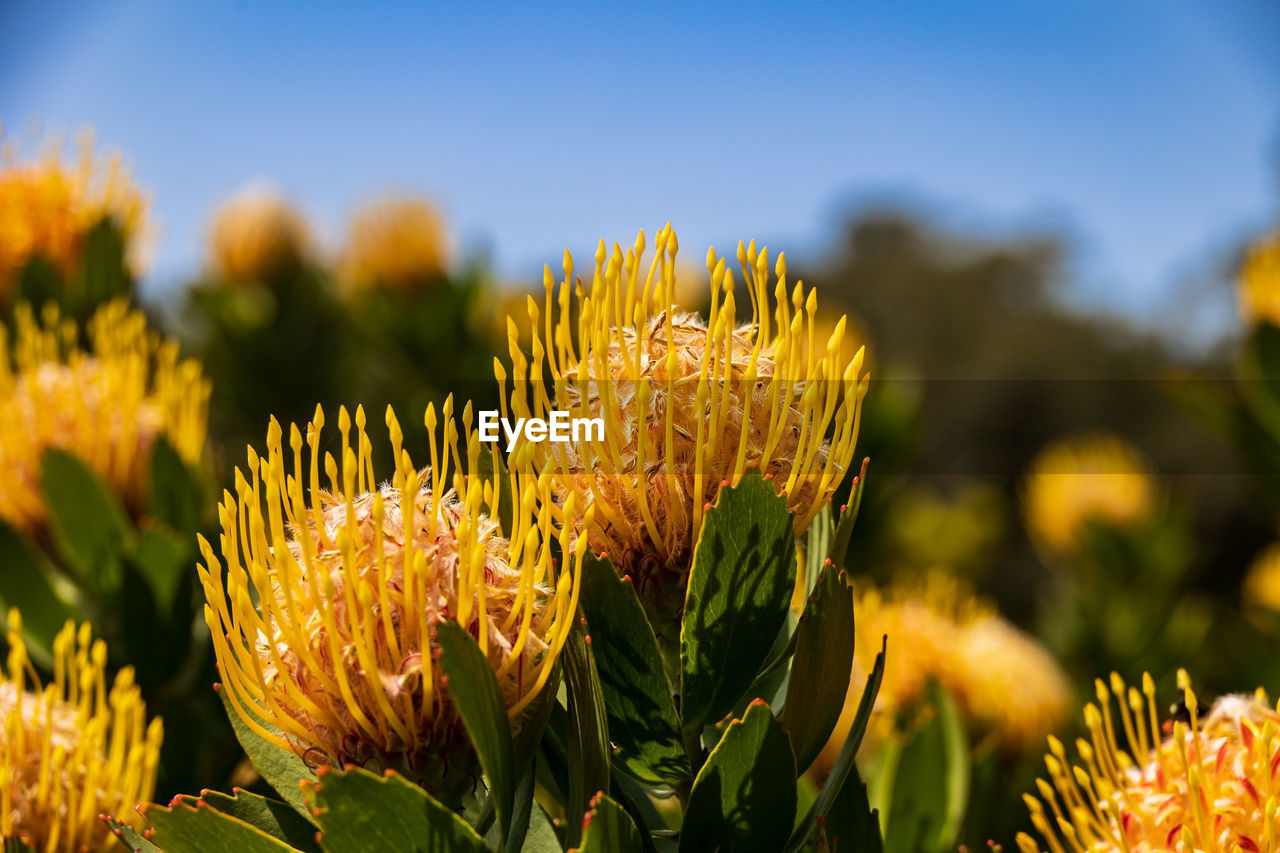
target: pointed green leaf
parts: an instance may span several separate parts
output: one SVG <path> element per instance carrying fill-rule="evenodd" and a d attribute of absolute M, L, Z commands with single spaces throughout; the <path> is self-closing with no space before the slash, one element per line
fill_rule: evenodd
<path fill-rule="evenodd" d="M 35 853 L 32 849 L 20 840 L 16 838 L 7 838 L 3 840 L 3 849 L 4 853 Z"/>
<path fill-rule="evenodd" d="M 188 537 L 193 537 L 199 526 L 205 504 L 203 490 L 199 477 L 186 463 L 172 446 L 165 436 L 159 436 L 152 449 L 149 470 L 149 501 L 148 508 L 150 515 Z"/>
<path fill-rule="evenodd" d="M 877 655 L 872 672 L 868 677 L 850 730 L 833 766 L 817 798 L 804 818 L 795 827 L 785 849 L 789 853 L 794 853 L 804 848 L 819 820 L 824 820 L 842 791 L 855 766 L 855 757 L 866 730 L 883 677 L 887 641 L 887 637 L 882 640 L 882 649 Z"/>
<path fill-rule="evenodd" d="M 847 504 L 842 508 L 828 556 L 838 568 L 845 568 L 847 553 L 865 489 L 867 468 L 870 461 L 869 457 L 863 460 L 859 475 L 855 477 Z"/>
<path fill-rule="evenodd" d="M 196 559 L 188 542 L 163 529 L 153 528 L 143 532 L 129 561 L 150 590 L 155 604 L 157 617 L 167 622 L 173 614 L 175 600 Z"/>
<path fill-rule="evenodd" d="M 804 772 L 816 757 L 832 732 L 842 710 L 847 691 L 854 654 L 854 621 L 853 592 L 842 572 L 831 562 L 821 569 L 815 590 L 807 602 L 797 630 L 796 652 L 792 662 L 782 722 L 789 733 L 800 771 Z"/>
<path fill-rule="evenodd" d="M 439 661 L 448 680 L 449 693 L 463 721 L 488 781 L 490 793 L 504 839 L 509 836 L 514 809 L 515 777 L 511 727 L 502 693 L 489 662 L 470 633 L 453 621 L 441 621 L 435 630 L 441 652 Z"/>
<path fill-rule="evenodd" d="M 179 798 L 171 808 L 151 805 L 144 808 L 142 817 L 150 823 L 153 830 L 147 837 L 150 842 L 167 853 L 287 853 L 295 848 L 240 820 L 210 807 L 195 807 L 189 798 Z"/>
<path fill-rule="evenodd" d="M 591 801 L 591 808 L 582 822 L 582 844 L 578 849 L 579 853 L 644 853 L 646 849 L 643 838 L 632 819 L 620 805 L 604 793 L 598 793 Z"/>
<path fill-rule="evenodd" d="M 566 842 L 571 846 L 577 843 L 583 818 L 594 793 L 608 788 L 610 775 L 610 747 L 604 700 L 591 646 L 581 625 L 575 625 L 572 629 L 562 655 L 568 702 L 568 745 L 569 790 L 566 805 Z"/>
<path fill-rule="evenodd" d="M 42 456 L 41 483 L 50 511 L 54 535 L 67 558 L 87 587 L 101 594 L 110 594 L 117 590 L 122 579 L 121 560 L 132 536 L 132 527 L 119 501 L 94 471 L 77 457 L 57 449 L 47 449 Z"/>
<path fill-rule="evenodd" d="M 747 474 L 737 487 L 721 489 L 716 505 L 706 514 L 694 554 L 681 628 L 681 687 L 683 727 L 687 737 L 727 714 L 756 678 L 785 620 L 794 586 L 797 563 L 793 524 L 786 502 L 755 470 Z"/>
<path fill-rule="evenodd" d="M 61 598 L 52 581 L 54 572 L 43 556 L 24 537 L 0 519 L 0 600 L 5 612 L 0 612 L 0 617 L 4 617 L 10 607 L 17 607 L 22 614 L 23 634 L 33 654 L 45 660 L 51 660 L 52 641 L 68 620 L 76 618 L 77 612 Z"/>
<path fill-rule="evenodd" d="M 812 594 L 822 569 L 830 554 L 835 533 L 831 506 L 829 503 L 823 507 L 810 525 L 805 538 L 805 574 L 806 596 Z"/>
<path fill-rule="evenodd" d="M 618 576 L 610 561 L 589 554 L 584 558 L 580 603 L 587 620 L 605 702 L 610 738 L 617 750 L 617 758 L 633 777 L 651 783 L 688 784 L 691 775 L 680 735 L 679 724 L 657 642 L 631 581 Z"/>
<path fill-rule="evenodd" d="M 153 844 L 144 838 L 134 829 L 128 825 L 121 822 L 115 817 L 107 815 L 101 818 L 124 847 L 134 853 L 163 853 Z M 7 849 L 5 853 L 11 853 Z"/>
<path fill-rule="evenodd" d="M 125 243 L 121 230 L 110 217 L 104 217 L 89 230 L 86 236 L 79 272 L 79 286 L 76 290 L 76 313 L 87 317 L 98 306 L 117 296 L 126 295 L 131 290 L 132 278 L 126 262 Z"/>
<path fill-rule="evenodd" d="M 410 851 L 420 853 L 490 853 L 481 837 L 457 815 L 430 796 L 427 792 L 394 773 L 381 777 L 355 767 L 345 771 L 325 770 L 313 795 L 321 830 L 319 841 L 323 853 L 367 853 L 371 851 Z"/>
<path fill-rule="evenodd" d="M 884 846 L 887 853 L 937 853 L 954 848 L 967 806 L 970 767 L 967 742 L 958 713 L 946 692 L 934 682 L 929 687 L 929 706 L 935 715 L 894 752 L 893 759 L 884 763 L 881 771 L 888 778 L 876 781 L 884 803 L 879 816 L 884 827 Z"/>
<path fill-rule="evenodd" d="M 267 740 L 250 728 L 231 705 L 227 686 L 221 685 L 217 690 L 237 738 L 253 766 L 267 783 L 279 793 L 283 800 L 309 821 L 314 821 L 299 783 L 303 781 L 313 781 L 317 778 L 315 773 L 294 753 Z M 279 733 L 275 728 L 258 718 L 257 723 L 265 729 Z"/>
<path fill-rule="evenodd" d="M 882 853 L 883 848 L 878 815 L 869 805 L 866 785 L 862 782 L 855 764 L 850 770 L 849 776 L 833 804 L 820 831 L 820 836 L 826 843 L 825 849 L 840 851 L 848 850 L 863 853 Z"/>
<path fill-rule="evenodd" d="M 763 701 L 752 702 L 742 720 L 732 721 L 694 780 L 681 832 L 679 850 L 683 853 L 717 850 L 776 852 L 784 844 L 794 824 L 797 800 L 795 763 L 787 735 Z"/>
<path fill-rule="evenodd" d="M 208 790 L 202 792 L 199 800 L 210 807 L 255 827 L 305 853 L 318 853 L 320 848 L 315 839 L 316 831 L 315 825 L 302 818 L 291 806 L 284 802 L 268 798 L 237 788 L 229 795 L 220 792 Z"/>
<path fill-rule="evenodd" d="M 542 806 L 535 802 L 533 806 L 529 828 L 528 832 L 520 849 L 521 853 L 563 853 L 563 849 L 551 820 Z"/>

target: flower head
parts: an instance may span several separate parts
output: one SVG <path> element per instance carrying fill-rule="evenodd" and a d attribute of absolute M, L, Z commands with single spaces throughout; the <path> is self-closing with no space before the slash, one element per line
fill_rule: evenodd
<path fill-rule="evenodd" d="M 38 853 L 115 850 L 116 842 L 98 816 L 111 813 L 126 823 L 138 823 L 135 807 L 152 797 L 163 732 L 160 718 L 147 722 L 145 708 L 131 668 L 122 669 L 110 685 L 105 675 L 107 651 L 102 640 L 92 641 L 88 622 L 77 628 L 69 621 L 53 642 L 54 678 L 43 686 L 32 670 L 21 634 L 23 624 L 17 610 L 9 611 L 7 672 L 0 670 L 0 715 L 4 728 L 0 743 L 0 837 L 19 839 Z"/>
<path fill-rule="evenodd" d="M 1153 679 L 1145 675 L 1141 694 L 1113 673 L 1109 684 L 1096 681 L 1097 701 L 1084 708 L 1089 737 L 1076 741 L 1080 764 L 1070 765 L 1062 742 L 1050 737 L 1050 752 L 1045 758 L 1049 779 L 1037 779 L 1038 796 L 1024 795 L 1033 824 L 1051 853 L 1066 851 L 1149 853 L 1153 851 L 1255 851 L 1271 849 L 1279 829 L 1274 771 L 1280 759 L 1280 717 L 1261 689 L 1252 695 L 1230 695 L 1219 698 L 1209 709 L 1199 704 L 1184 671 L 1178 675 L 1181 698 L 1173 718 L 1159 727 Z M 1037 853 L 1041 848 L 1029 835 L 1020 834 L 1016 840 L 1022 853 Z"/>
<path fill-rule="evenodd" d="M 677 240 L 669 225 L 658 232 L 654 260 L 644 264 L 645 234 L 625 253 L 616 243 L 610 255 L 600 241 L 591 288 L 573 284 L 573 257 L 566 251 L 560 292 L 549 269 L 544 271 L 545 327 L 532 297 L 527 305 L 533 334 L 531 360 L 521 353 L 517 323 L 509 322 L 514 383 L 510 401 L 517 417 L 547 417 L 554 408 L 574 418 L 602 419 L 604 431 L 582 430 L 568 442 L 537 445 L 549 458 L 557 491 L 576 497 L 579 510 L 595 507 L 594 522 L 573 519 L 598 553 L 608 553 L 617 567 L 675 602 L 657 611 L 678 611 L 702 519 L 723 485 L 736 484 L 748 469 L 759 469 L 785 495 L 798 535 L 827 502 L 851 463 L 866 386 L 861 350 L 846 361 L 841 355 L 843 320 L 826 339 L 816 335 L 817 296 L 798 282 L 789 293 L 784 255 L 777 259 L 775 285 L 770 289 L 768 250 L 739 244 L 738 255 L 750 300 L 750 322 L 740 323 L 732 273 L 712 249 L 706 258 L 710 275 L 708 320 L 679 311 L 674 298 Z M 505 390 L 507 372 L 499 362 L 496 373 Z"/>
<path fill-rule="evenodd" d="M 854 665 L 845 706 L 833 734 L 816 763 L 819 772 L 831 768 L 855 717 L 862 690 L 884 635 L 889 635 L 884 675 L 866 738 L 872 749 L 909 724 L 925 697 L 930 681 L 938 682 L 955 702 L 970 731 L 981 742 L 1015 755 L 1025 751 L 1065 721 L 1071 692 L 1066 677 L 1046 649 L 1001 618 L 988 604 L 976 598 L 954 579 L 938 570 L 916 579 L 900 581 L 885 590 L 870 589 L 860 594 L 855 604 L 857 637 Z"/>
<path fill-rule="evenodd" d="M 1092 436 L 1057 442 L 1044 449 L 1034 461 L 1025 484 L 1023 506 L 1027 527 L 1033 538 L 1055 551 L 1070 551 L 1078 546 L 1088 523 L 1099 522 L 1118 529 L 1132 528 L 1150 518 L 1157 504 L 1157 488 L 1139 452 L 1128 443 L 1112 436 Z"/>
<path fill-rule="evenodd" d="M 415 291 L 431 283 L 444 272 L 448 258 L 447 240 L 443 219 L 434 207 L 424 199 L 413 197 L 400 197 L 387 199 L 360 209 L 351 220 L 343 257 L 344 278 L 351 289 L 358 290 L 380 287 L 406 292 Z"/>
<path fill-rule="evenodd" d="M 49 144 L 43 156 L 35 162 L 19 163 L 12 149 L 7 148 L 0 170 L 0 304 L 6 302 L 24 265 L 34 257 L 43 257 L 66 277 L 78 268 L 88 231 L 105 219 L 111 219 L 124 236 L 134 274 L 140 272 L 145 260 L 148 231 L 146 199 L 133 183 L 119 156 L 103 161 L 95 159 L 91 135 L 81 140 L 79 162 L 63 162 L 60 145 Z"/>
<path fill-rule="evenodd" d="M 1259 241 L 1249 249 L 1240 275 L 1238 290 L 1240 313 L 1243 321 L 1250 325 L 1265 322 L 1280 327 L 1280 232 Z"/>
<path fill-rule="evenodd" d="M 18 305 L 12 357 L 4 329 L 0 326 L 0 471 L 0 519 L 30 533 L 44 528 L 48 515 L 40 486 L 41 454 L 50 447 L 73 454 L 99 474 L 132 511 L 139 514 L 145 509 L 147 464 L 156 439 L 163 435 L 183 458 L 192 463 L 200 459 L 205 442 L 209 388 L 196 361 L 179 361 L 177 344 L 148 331 L 144 315 L 119 300 L 102 306 L 87 324 L 89 347 L 81 350 L 75 323 L 61 318 L 53 306 L 46 308 L 38 321 L 27 304 Z"/>
<path fill-rule="evenodd" d="M 1253 614 L 1268 613 L 1274 615 L 1280 614 L 1280 543 L 1274 543 L 1258 555 L 1248 570 L 1243 583 L 1242 597 L 1246 612 Z"/>
<path fill-rule="evenodd" d="M 513 464 L 510 530 L 498 523 L 501 483 L 478 474 L 481 450 L 467 406 L 462 456 L 450 398 L 445 405 L 446 441 L 438 448 L 436 410 L 429 406 L 425 419 L 431 438 L 431 468 L 419 472 L 403 447 L 401 428 L 389 408 L 386 417 L 397 467 L 391 483 L 377 486 L 363 409 L 357 409 L 355 447 L 350 443 L 352 422 L 345 409 L 339 411 L 340 464 L 320 447 L 324 416 L 319 409 L 304 433 L 292 425 L 286 451 L 278 423 L 271 421 L 265 458 L 249 450 L 247 473 L 236 472 L 236 496 L 226 493 L 220 509 L 222 566 L 207 542 L 200 540 L 206 563 L 199 571 L 207 597 L 206 614 L 229 702 L 250 729 L 298 754 L 312 766 L 354 764 L 397 771 L 454 801 L 478 771 L 436 658 L 435 627 L 440 619 L 454 619 L 472 633 L 494 669 L 514 726 L 522 725 L 522 712 L 546 685 L 577 610 L 578 572 L 556 571 L 551 555 L 550 487 L 527 465 Z M 561 531 L 562 554 L 582 560 L 586 543 L 574 549 Z M 321 469 L 329 480 L 329 491 L 320 489 Z M 461 476 L 464 458 L 471 476 Z"/>
<path fill-rule="evenodd" d="M 233 281 L 264 280 L 281 271 L 296 267 L 304 258 L 309 250 L 310 236 L 305 220 L 284 198 L 262 189 L 251 188 L 234 195 L 217 211 L 208 237 L 208 248 L 212 267 L 220 276 Z"/>

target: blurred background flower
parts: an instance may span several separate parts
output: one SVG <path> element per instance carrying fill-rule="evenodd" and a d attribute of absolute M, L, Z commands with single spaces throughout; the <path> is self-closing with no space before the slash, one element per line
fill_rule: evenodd
<path fill-rule="evenodd" d="M 448 261 L 448 248 L 443 219 L 431 203 L 421 197 L 389 197 L 361 207 L 351 218 L 341 262 L 343 280 L 354 291 L 382 287 L 403 291 L 413 291 L 429 286 L 445 272 Z"/>
<path fill-rule="evenodd" d="M 7 473 L 0 481 L 0 517 L 21 530 L 43 536 L 48 514 L 41 483 L 43 453 L 51 449 L 69 452 L 97 473 L 136 517 L 147 512 L 149 463 L 156 440 L 163 435 L 186 463 L 197 464 L 204 452 L 209 388 L 196 361 L 179 359 L 177 345 L 148 330 L 145 317 L 119 300 L 103 306 L 88 323 L 86 349 L 78 345 L 81 332 L 74 321 L 63 319 L 52 305 L 37 321 L 28 304 L 18 306 L 15 338 L 10 347 L 0 326 L 0 465 Z"/>
<path fill-rule="evenodd" d="M 261 187 L 250 186 L 237 192 L 215 212 L 208 238 L 209 263 L 215 274 L 230 281 L 269 281 L 277 275 L 301 264 L 311 250 L 311 237 L 305 218 L 281 196 Z"/>

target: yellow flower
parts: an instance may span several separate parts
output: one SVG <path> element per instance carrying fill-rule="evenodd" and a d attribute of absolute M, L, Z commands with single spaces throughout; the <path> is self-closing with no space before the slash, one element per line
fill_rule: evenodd
<path fill-rule="evenodd" d="M 342 265 L 346 283 L 353 290 L 382 287 L 409 293 L 430 284 L 445 271 L 448 258 L 447 240 L 442 217 L 430 203 L 420 197 L 388 198 L 357 211 L 350 224 Z"/>
<path fill-rule="evenodd" d="M 228 699 L 245 724 L 269 740 L 294 751 L 313 767 L 357 764 L 377 769 L 394 769 L 452 802 L 479 774 L 435 656 L 434 628 L 442 618 L 454 619 L 474 635 L 497 675 L 514 727 L 522 726 L 522 712 L 546 685 L 576 615 L 579 574 L 553 570 L 550 490 L 529 465 L 513 463 L 510 479 L 515 500 L 510 531 L 499 527 L 499 484 L 477 475 L 460 476 L 463 458 L 470 472 L 478 471 L 481 451 L 468 406 L 464 419 L 465 456 L 460 454 L 451 398 L 444 405 L 445 443 L 438 448 L 435 407 L 427 408 L 425 422 L 431 438 L 431 467 L 418 472 L 402 444 L 402 430 L 389 408 L 386 417 L 397 467 L 391 483 L 377 486 L 363 409 L 356 410 L 356 448 L 349 443 L 352 422 L 345 409 L 339 411 L 339 462 L 321 450 L 324 419 L 319 409 L 304 433 L 292 425 L 285 451 L 280 426 L 272 420 L 265 459 L 249 450 L 247 476 L 236 470 L 236 496 L 226 493 L 220 509 L 222 566 L 206 540 L 199 541 L 206 563 L 198 570 L 208 599 L 205 610 Z M 583 559 L 585 541 L 574 548 L 560 531 L 561 553 Z M 321 469 L 329 480 L 329 492 L 320 490 Z"/>
<path fill-rule="evenodd" d="M 1033 639 L 999 617 L 989 605 L 973 596 L 952 577 L 935 570 L 914 581 L 900 581 L 884 591 L 871 589 L 858 595 L 854 665 L 844 709 L 830 739 L 814 766 L 820 774 L 830 770 L 851 727 L 861 694 L 884 635 L 889 635 L 883 680 L 866 737 L 872 750 L 907 725 L 926 694 L 929 681 L 939 682 L 955 702 L 970 731 L 980 742 L 1015 754 L 1030 748 L 1065 720 L 1070 699 L 1069 683 L 1052 656 Z"/>
<path fill-rule="evenodd" d="M 1109 685 L 1096 681 L 1098 702 L 1084 708 L 1089 738 L 1076 740 L 1081 765 L 1069 765 L 1063 744 L 1052 737 L 1046 763 L 1050 780 L 1036 779 L 1039 797 L 1024 795 L 1033 824 L 1051 853 L 1071 851 L 1142 853 L 1153 851 L 1256 851 L 1273 849 L 1279 828 L 1274 776 L 1280 742 L 1280 717 L 1263 692 L 1220 697 L 1210 709 L 1199 705 L 1184 670 L 1177 675 L 1183 700 L 1178 715 L 1161 730 L 1157 721 L 1154 681 L 1145 675 L 1142 694 L 1113 674 Z M 1018 834 L 1017 843 L 1022 853 L 1036 853 L 1042 848 L 1027 834 Z"/>
<path fill-rule="evenodd" d="M 309 252 L 310 236 L 305 220 L 287 201 L 275 194 L 259 189 L 250 188 L 233 196 L 217 212 L 209 233 L 208 244 L 211 265 L 216 273 L 232 281 L 263 280 L 281 271 L 297 266 Z"/>
<path fill-rule="evenodd" d="M 770 288 L 768 250 L 739 244 L 738 255 L 750 298 L 750 321 L 740 325 L 732 274 L 711 249 L 708 322 L 679 310 L 674 298 L 677 240 L 669 224 L 658 232 L 654 260 L 644 264 L 645 234 L 625 253 L 615 244 L 611 256 L 600 241 L 591 288 L 573 284 L 573 259 L 566 250 L 560 292 L 549 269 L 544 271 L 545 327 L 532 297 L 528 306 L 533 338 L 531 362 L 520 350 L 517 323 L 508 322 L 514 385 L 510 401 L 516 417 L 548 417 L 553 408 L 576 418 L 602 418 L 604 431 L 582 430 L 567 443 L 536 444 L 549 458 L 558 492 L 576 497 L 579 509 L 596 508 L 594 522 L 571 521 L 586 531 L 594 551 L 609 554 L 622 572 L 636 573 L 642 589 L 654 578 L 661 597 L 674 599 L 656 610 L 677 613 L 702 518 L 724 484 L 737 484 L 748 469 L 759 469 L 787 499 L 797 534 L 803 532 L 844 477 L 853 455 L 867 376 L 862 373 L 862 350 L 847 360 L 842 356 L 843 320 L 826 339 L 816 335 L 817 296 L 799 283 L 788 293 L 785 256 L 778 257 L 776 286 Z M 495 369 L 506 394 L 506 370 L 499 362 Z M 543 379 L 548 377 L 554 390 L 548 395 Z"/>
<path fill-rule="evenodd" d="M 0 718 L 5 726 L 0 742 L 0 836 L 19 839 L 38 853 L 113 850 L 117 843 L 98 816 L 108 813 L 135 827 L 140 822 L 134 808 L 152 797 L 164 726 L 158 717 L 147 724 L 145 708 L 131 668 L 122 669 L 110 685 L 105 677 L 106 647 L 100 639 L 92 642 L 88 622 L 77 628 L 69 621 L 54 640 L 54 679 L 42 686 L 32 670 L 21 635 L 22 619 L 17 610 L 9 610 L 7 674 L 0 670 Z"/>
<path fill-rule="evenodd" d="M 1256 558 L 1246 574 L 1243 586 L 1243 601 L 1247 610 L 1263 610 L 1280 615 L 1280 543 L 1274 543 L 1266 549 Z"/>
<path fill-rule="evenodd" d="M 1119 529 L 1133 528 L 1151 517 L 1157 502 L 1157 489 L 1137 448 L 1115 437 L 1100 435 L 1057 442 L 1042 450 L 1033 463 L 1024 487 L 1023 508 L 1027 528 L 1034 539 L 1055 551 L 1069 551 L 1077 547 L 1088 523 L 1094 521 Z"/>
<path fill-rule="evenodd" d="M 79 163 L 63 162 L 59 144 L 49 144 L 44 155 L 36 162 L 18 163 L 12 148 L 7 147 L 0 171 L 0 304 L 6 302 L 24 265 L 35 256 L 43 257 L 66 277 L 78 268 L 87 233 L 104 219 L 111 218 L 124 236 L 133 273 L 139 275 L 144 265 L 148 239 L 147 203 L 118 156 L 105 161 L 95 160 L 91 135 L 81 138 Z"/>
<path fill-rule="evenodd" d="M 209 388 L 196 361 L 179 361 L 177 344 L 148 331 L 143 314 L 117 300 L 101 307 L 88 322 L 88 351 L 79 348 L 75 323 L 61 319 L 52 304 L 37 321 L 28 305 L 18 305 L 12 358 L 4 329 L 0 327 L 0 483 L 0 518 L 20 529 L 36 533 L 45 525 L 48 516 L 40 485 L 40 459 L 45 450 L 52 447 L 75 455 L 96 472 L 136 515 L 145 511 L 147 464 L 156 439 L 163 434 L 186 462 L 199 461 L 205 442 Z"/>
<path fill-rule="evenodd" d="M 1240 312 L 1243 322 L 1250 325 L 1266 322 L 1280 327 L 1280 232 L 1259 241 L 1249 250 L 1241 273 L 1238 288 Z"/>

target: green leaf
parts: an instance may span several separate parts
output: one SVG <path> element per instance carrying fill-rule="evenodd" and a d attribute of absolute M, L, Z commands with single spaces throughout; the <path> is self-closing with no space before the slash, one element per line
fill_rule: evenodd
<path fill-rule="evenodd" d="M 35 853 L 32 849 L 20 840 L 12 837 L 3 840 L 3 849 L 4 853 Z"/>
<path fill-rule="evenodd" d="M 904 743 L 891 742 L 880 772 L 885 778 L 876 780 L 884 838 L 886 853 L 937 853 L 954 848 L 966 812 L 970 774 L 967 740 L 956 708 L 946 692 L 934 682 L 930 684 L 928 706 L 933 712 L 933 717 Z"/>
<path fill-rule="evenodd" d="M 43 256 L 38 255 L 31 258 L 23 267 L 19 276 L 14 300 L 9 305 L 5 314 L 12 315 L 12 309 L 22 302 L 29 303 L 37 313 L 48 302 L 60 303 L 60 298 L 65 290 L 61 275 L 55 266 Z"/>
<path fill-rule="evenodd" d="M 568 705 L 568 799 L 566 803 L 566 843 L 572 846 L 577 843 L 589 802 L 596 792 L 608 790 L 610 774 L 610 748 L 605 703 L 590 642 L 581 625 L 573 625 L 561 657 L 566 682 Z"/>
<path fill-rule="evenodd" d="M 112 833 L 124 846 L 135 853 L 162 853 L 159 848 L 144 838 L 134 829 L 128 825 L 121 822 L 116 818 L 110 815 L 101 817 Z M 6 853 L 10 852 L 6 848 Z"/>
<path fill-rule="evenodd" d="M 24 537 L 0 519 L 0 576 L 0 599 L 5 611 L 0 616 L 5 616 L 8 608 L 15 607 L 22 613 L 23 635 L 33 654 L 51 662 L 53 639 L 69 619 L 75 619 L 78 614 L 57 592 L 52 581 L 53 571 L 44 558 Z"/>
<path fill-rule="evenodd" d="M 522 853 L 563 853 L 563 848 L 550 819 L 541 805 L 535 802 L 533 806 L 529 828 L 528 832 L 520 849 Z"/>
<path fill-rule="evenodd" d="M 842 508 L 828 556 L 838 568 L 845 568 L 848 549 L 865 490 L 866 473 L 870 457 L 864 458 L 859 475 L 855 477 L 848 501 Z"/>
<path fill-rule="evenodd" d="M 156 608 L 156 615 L 166 622 L 172 617 L 175 601 L 195 559 L 188 542 L 162 529 L 154 528 L 143 532 L 129 561 L 150 589 Z"/>
<path fill-rule="evenodd" d="M 646 848 L 640 832 L 626 811 L 615 801 L 603 793 L 599 793 L 591 800 L 590 809 L 582 823 L 582 844 L 578 849 L 579 853 L 645 853 Z"/>
<path fill-rule="evenodd" d="M 192 806 L 190 799 L 180 798 L 172 807 L 146 806 L 142 815 L 151 825 L 153 830 L 147 839 L 166 853 L 284 853 L 295 849 L 282 841 L 247 823 L 213 808 Z"/>
<path fill-rule="evenodd" d="M 128 294 L 133 281 L 126 262 L 124 237 L 119 228 L 109 216 L 104 216 L 86 235 L 82 261 L 80 267 L 77 306 L 79 315 L 88 316 L 97 306 L 117 296 Z"/>
<path fill-rule="evenodd" d="M 796 652 L 792 662 L 782 721 L 789 734 L 800 772 L 804 772 L 816 757 L 832 732 L 842 710 L 847 691 L 854 654 L 854 619 L 853 592 L 842 572 L 830 562 L 821 571 L 813 593 L 807 602 L 797 630 Z"/>
<path fill-rule="evenodd" d="M 232 795 L 210 790 L 201 792 L 200 801 L 221 812 L 242 821 L 286 842 L 303 853 L 317 853 L 320 849 L 315 839 L 316 829 L 314 825 L 301 817 L 291 806 L 284 802 L 268 798 L 237 788 Z"/>
<path fill-rule="evenodd" d="M 111 594 L 118 590 L 122 578 L 121 560 L 132 535 L 132 528 L 120 503 L 94 471 L 76 457 L 60 450 L 49 448 L 42 455 L 41 484 L 49 507 L 54 535 L 68 559 L 88 588 L 100 594 Z"/>
<path fill-rule="evenodd" d="M 842 851 L 847 850 L 863 853 L 882 853 L 883 847 L 878 816 L 869 805 L 866 785 L 862 782 L 855 764 L 850 770 L 849 776 L 832 806 L 820 831 L 820 835 L 826 842 L 826 850 Z"/>
<path fill-rule="evenodd" d="M 152 450 L 149 469 L 149 501 L 148 508 L 151 515 L 186 536 L 193 537 L 199 527 L 205 503 L 203 490 L 199 477 L 185 462 L 164 436 L 160 436 L 156 441 Z"/>
<path fill-rule="evenodd" d="M 887 640 L 887 636 L 882 642 L 882 649 L 877 654 L 872 672 L 868 677 L 850 730 L 833 766 L 817 798 L 804 818 L 796 826 L 785 848 L 788 853 L 793 853 L 804 847 L 819 820 L 825 820 L 834 803 L 838 799 L 847 780 L 853 771 L 856 754 L 866 730 L 883 677 Z"/>
<path fill-rule="evenodd" d="M 459 817 L 420 788 L 393 772 L 381 777 L 353 766 L 344 772 L 326 768 L 313 795 L 318 813 L 321 849 L 327 853 L 368 853 L 372 851 L 416 851 L 420 853 L 490 853 L 481 837 Z"/>
<path fill-rule="evenodd" d="M 796 766 L 787 735 L 763 701 L 752 702 L 742 720 L 732 721 L 694 781 L 681 831 L 679 849 L 684 853 L 717 850 L 776 852 L 786 840 L 793 827 L 796 810 Z"/>
<path fill-rule="evenodd" d="M 309 821 L 314 821 L 299 782 L 316 780 L 316 774 L 294 753 L 267 740 L 249 727 L 232 706 L 227 685 L 221 685 L 217 690 L 237 738 L 249 759 L 262 778 L 280 794 L 283 800 Z M 258 718 L 257 723 L 263 728 L 279 734 L 278 730 Z"/>
<path fill-rule="evenodd" d="M 744 477 L 738 486 L 721 489 L 716 505 L 706 514 L 694 554 L 680 636 L 682 716 L 686 738 L 725 715 L 754 681 L 786 618 L 794 586 L 797 562 L 793 523 L 785 500 L 755 470 Z"/>
<path fill-rule="evenodd" d="M 820 511 L 811 524 L 806 534 L 805 547 L 805 575 L 806 597 L 812 593 L 817 584 L 817 580 L 830 554 L 835 532 L 831 507 L 828 502 Z"/>
<path fill-rule="evenodd" d="M 681 739 L 679 724 L 657 642 L 631 580 L 620 578 L 610 562 L 588 553 L 583 562 L 580 606 L 587 619 L 607 712 L 609 736 L 617 751 L 617 758 L 632 776 L 648 783 L 688 784 L 691 774 Z"/>
<path fill-rule="evenodd" d="M 439 661 L 448 680 L 449 693 L 460 714 L 484 771 L 504 840 L 510 835 L 514 806 L 515 777 L 511 727 L 502 693 L 489 662 L 470 633 L 454 621 L 441 621 L 435 630 L 441 651 Z"/>

